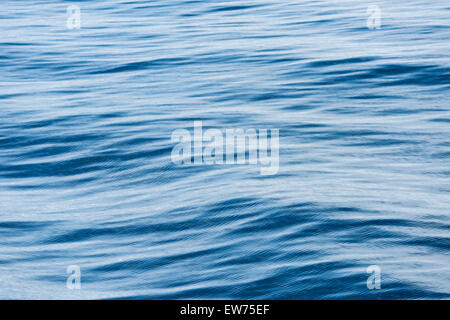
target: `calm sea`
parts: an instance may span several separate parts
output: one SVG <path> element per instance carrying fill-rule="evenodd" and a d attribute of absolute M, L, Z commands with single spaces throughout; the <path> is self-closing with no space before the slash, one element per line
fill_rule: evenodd
<path fill-rule="evenodd" d="M 63 299 L 123 298 L 170 299 L 190 298 L 283 299 L 347 299 L 450 298 L 450 5 L 447 0 L 375 1 L 283 1 L 267 0 L 227 1 L 111 1 L 5 0 L 0 7 L 0 298 Z M 171 133 L 177 129 L 191 130 L 196 119 L 206 128 L 279 129 L 279 172 L 266 177 L 253 165 L 175 165 L 171 160 Z M 380 268 L 381 288 L 370 290 L 367 285 L 369 265 Z M 80 270 L 81 290 L 67 288 L 68 267 Z M 74 27 L 72 5 L 80 9 L 80 29 Z"/>

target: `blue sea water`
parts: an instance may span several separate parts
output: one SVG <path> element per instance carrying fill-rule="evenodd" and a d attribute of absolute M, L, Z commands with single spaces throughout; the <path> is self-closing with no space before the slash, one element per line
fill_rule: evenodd
<path fill-rule="evenodd" d="M 425 1 L 288 0 L 206 1 L 159 0 L 41 1 L 5 0 L 0 7 L 0 298 L 55 299 L 143 298 L 148 299 L 399 299 L 450 298 L 450 4 L 447 0 Z M 264 177 L 251 165 L 218 165 L 176 166 L 171 160 L 173 130 L 192 129 L 195 119 L 210 128 L 278 128 L 280 138 L 279 173 Z M 66 286 L 68 265 L 80 266 L 82 290 L 69 290 Z M 366 269 L 373 264 L 381 268 L 381 289 L 368 290 Z M 67 6 L 80 6 L 81 29 L 67 28 Z M 367 25 L 369 5 L 378 5 L 381 11 L 381 28 L 371 30 Z"/>

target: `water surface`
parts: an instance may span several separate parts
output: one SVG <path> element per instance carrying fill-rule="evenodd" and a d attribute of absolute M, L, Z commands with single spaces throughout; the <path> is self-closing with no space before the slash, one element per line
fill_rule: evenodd
<path fill-rule="evenodd" d="M 63 299 L 93 298 L 200 299 L 349 299 L 450 298 L 450 165 L 450 6 L 448 1 L 317 1 L 111 1 L 38 1 L 6 0 L 0 8 L 0 298 Z M 178 128 L 192 129 L 195 119 L 212 128 L 278 128 L 280 132 L 280 167 L 277 175 L 261 176 L 257 167 L 243 165 L 177 166 L 171 162 L 171 133 Z M 66 289 L 66 267 L 78 264 L 82 273 L 82 290 Z M 368 290 L 366 267 L 377 264 L 382 270 L 381 290 Z M 368 30 L 366 9 L 371 4 L 380 5 L 382 16 L 380 30 Z M 66 29 L 67 6 L 75 4 L 81 8 L 81 30 Z"/>

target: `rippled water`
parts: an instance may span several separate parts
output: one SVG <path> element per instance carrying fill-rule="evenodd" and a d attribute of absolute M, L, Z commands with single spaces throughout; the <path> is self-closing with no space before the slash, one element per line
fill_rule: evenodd
<path fill-rule="evenodd" d="M 448 1 L 289 1 L 9 1 L 0 5 L 0 240 L 0 298 L 258 298 L 263 299 L 450 298 L 450 167 L 450 58 L 450 5 Z M 241 165 L 176 166 L 171 160 L 171 133 L 178 128 L 192 129 L 194 120 L 201 120 L 207 128 L 278 128 L 280 133 L 280 165 L 278 175 L 261 176 L 255 166 Z M 82 290 L 66 289 L 67 268 L 70 264 L 81 267 Z M 66 28 L 67 6 L 75 4 L 81 8 L 81 30 Z M 368 290 L 366 267 L 377 264 L 382 272 L 380 290 Z M 369 30 L 366 25 L 370 3 L 381 7 L 381 29 Z"/>

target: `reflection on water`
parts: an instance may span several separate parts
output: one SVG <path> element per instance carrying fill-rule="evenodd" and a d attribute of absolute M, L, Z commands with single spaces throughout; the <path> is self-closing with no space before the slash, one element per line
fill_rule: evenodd
<path fill-rule="evenodd" d="M 450 298 L 449 164 L 450 8 L 447 1 L 376 2 L 381 11 L 380 29 L 368 29 L 368 4 L 360 1 L 71 1 L 7 1 L 0 8 L 0 105 L 0 298 L 260 298 L 283 299 L 326 298 Z M 257 167 L 236 165 L 177 166 L 171 160 L 171 133 L 177 129 L 191 129 L 197 119 L 207 128 L 279 129 L 279 172 L 275 175 L 261 176 Z M 368 265 L 381 267 L 381 290 L 369 290 L 366 285 Z M 67 267 L 80 266 L 82 290 L 66 289 Z M 76 4 L 81 10 L 81 29 L 67 29 L 67 6 Z"/>

